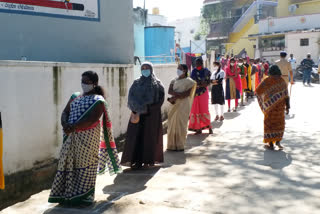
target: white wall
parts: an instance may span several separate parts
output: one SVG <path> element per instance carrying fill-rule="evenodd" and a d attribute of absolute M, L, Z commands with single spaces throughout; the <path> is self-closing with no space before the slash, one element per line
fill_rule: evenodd
<path fill-rule="evenodd" d="M 320 24 L 319 20 L 320 18 L 320 14 L 311 14 L 313 15 L 295 16 L 286 17 L 278 18 L 274 18 L 266 19 L 259 21 L 259 33 L 266 33 L 271 32 L 269 33 L 280 31 L 280 32 L 287 31 L 301 30 L 306 29 L 319 28 Z M 304 18 L 306 22 L 301 22 L 302 18 Z"/>
<path fill-rule="evenodd" d="M 10 174 L 19 171 L 32 168 L 36 161 L 44 161 L 48 159 L 57 157 L 60 148 L 62 136 L 62 132 L 60 124 L 60 116 L 63 109 L 73 92 L 81 91 L 80 83 L 82 71 L 92 70 L 97 72 L 100 79 L 99 84 L 105 88 L 110 109 L 111 116 L 115 136 L 118 136 L 126 131 L 129 114 L 127 107 L 127 89 L 131 84 L 133 77 L 133 69 L 132 65 L 81 64 L 60 63 L 18 62 L 1 61 L 0 64 L 0 109 L 2 116 L 4 139 L 4 162 L 5 174 Z M 58 66 L 60 70 L 54 71 L 53 66 Z M 119 87 L 121 81 L 122 88 Z"/>
<path fill-rule="evenodd" d="M 87 70 L 92 70 L 97 72 L 100 79 L 99 84 L 105 88 L 110 109 L 111 119 L 113 123 L 113 129 L 115 137 L 126 132 L 130 113 L 127 107 L 127 93 L 134 79 L 133 65 L 87 64 L 36 62 L 10 61 L 0 61 L 0 110 L 2 117 L 4 140 L 4 170 L 6 175 L 20 171 L 31 169 L 36 163 L 58 157 L 62 140 L 62 132 L 60 122 L 60 117 L 61 113 L 72 93 L 81 90 L 80 82 L 82 73 Z M 176 65 L 155 65 L 155 73 L 165 86 L 167 92 L 170 83 L 176 76 Z M 166 100 L 163 109 L 163 113 L 167 112 L 169 104 Z M 54 70 L 55 65 L 58 69 Z"/>
<path fill-rule="evenodd" d="M 200 29 L 200 24 L 201 18 L 199 17 L 189 17 L 191 18 L 180 19 L 169 23 L 170 26 L 172 26 L 176 27 L 175 32 L 175 39 L 178 44 L 180 38 L 180 45 L 182 48 L 191 46 L 190 45 L 190 40 L 194 41 L 194 37 Z M 192 32 L 193 29 L 193 34 Z"/>
<path fill-rule="evenodd" d="M 299 65 L 301 61 L 305 58 L 306 58 L 307 53 L 311 53 L 311 56 L 315 63 L 318 63 L 320 50 L 319 51 L 319 46 L 318 42 L 320 41 L 320 32 L 305 32 L 303 33 L 291 33 L 286 35 L 286 45 L 288 54 L 293 54 L 297 61 L 297 65 Z M 304 39 L 302 38 L 309 38 L 309 46 L 300 46 L 300 39 Z"/>
<path fill-rule="evenodd" d="M 147 26 L 168 26 L 167 18 L 165 16 L 161 15 L 148 14 L 147 19 Z"/>

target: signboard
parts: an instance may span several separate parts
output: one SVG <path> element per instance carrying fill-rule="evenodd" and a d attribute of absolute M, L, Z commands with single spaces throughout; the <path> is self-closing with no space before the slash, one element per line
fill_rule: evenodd
<path fill-rule="evenodd" d="M 100 21 L 100 0 L 0 0 L 0 12 L 14 13 L 36 15 L 41 15 L 46 16 L 66 18 L 77 19 L 81 19 L 95 21 Z"/>

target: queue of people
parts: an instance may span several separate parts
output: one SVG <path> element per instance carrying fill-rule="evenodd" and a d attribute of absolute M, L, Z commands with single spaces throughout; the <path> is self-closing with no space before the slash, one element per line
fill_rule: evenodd
<path fill-rule="evenodd" d="M 112 125 L 103 88 L 99 84 L 98 74 L 92 71 L 87 71 L 82 74 L 81 84 L 83 92 L 72 94 L 61 116 L 61 123 L 64 132 L 63 143 L 60 155 L 57 172 L 52 185 L 49 202 L 65 205 L 91 205 L 94 199 L 96 176 L 108 170 L 111 175 L 122 172 L 121 166 L 128 166 L 135 170 L 144 167 L 151 167 L 164 161 L 163 148 L 163 133 L 161 108 L 165 100 L 165 89 L 160 80 L 156 77 L 152 63 L 146 62 L 141 65 L 141 77 L 134 81 L 129 91 L 128 104 L 131 114 L 128 126 L 126 142 L 121 160 L 119 158 L 112 130 Z M 246 101 L 256 94 L 261 108 L 265 116 L 264 141 L 269 149 L 274 149 L 274 142 L 280 149 L 284 149 L 280 144 L 284 131 L 284 110 L 288 113 L 290 107 L 287 83 L 283 78 L 288 78 L 281 73 L 281 66 L 274 65 L 270 68 L 258 59 L 252 61 L 248 58 L 238 59 L 234 58 L 226 59 L 222 58 L 223 62 L 213 62 L 213 72 L 204 67 L 203 60 L 199 58 L 189 77 L 188 72 L 188 65 L 180 64 L 177 69 L 177 77 L 171 81 L 168 91 L 170 97 L 166 100 L 171 103 L 168 118 L 167 149 L 171 151 L 184 151 L 188 129 L 198 135 L 204 130 L 208 130 L 212 134 L 211 116 L 209 110 L 209 94 L 211 94 L 211 103 L 214 107 L 216 115 L 214 121 L 223 122 L 225 99 L 228 103 L 228 112 L 231 112 L 231 100 L 234 100 L 234 112 L 238 110 L 239 99 L 241 99 L 240 105 L 244 106 Z M 208 92 L 211 85 L 211 93 Z"/>

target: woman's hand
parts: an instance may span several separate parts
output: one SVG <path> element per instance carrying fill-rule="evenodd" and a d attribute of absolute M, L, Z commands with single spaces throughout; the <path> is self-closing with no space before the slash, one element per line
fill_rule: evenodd
<path fill-rule="evenodd" d="M 63 127 L 63 132 L 64 130 L 65 134 L 69 135 L 73 132 L 75 131 L 75 125 L 67 124 Z"/>

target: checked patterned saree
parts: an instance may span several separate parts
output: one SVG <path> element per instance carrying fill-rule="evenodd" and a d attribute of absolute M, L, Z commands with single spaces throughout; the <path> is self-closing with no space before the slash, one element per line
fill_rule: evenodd
<path fill-rule="evenodd" d="M 70 135 L 64 137 L 58 165 L 58 170 L 54 180 L 48 202 L 76 205 L 93 202 L 95 189 L 96 177 L 98 173 L 100 174 L 108 170 L 110 175 L 121 172 L 121 168 L 115 143 L 112 132 L 112 125 L 110 119 L 106 102 L 103 97 L 98 95 L 80 96 L 80 93 L 74 93 L 71 98 L 69 121 L 70 124 L 73 124 L 89 115 L 95 108 L 99 104 L 104 103 L 104 110 L 102 123 L 98 122 L 94 125 L 84 130 L 78 130 Z"/>

